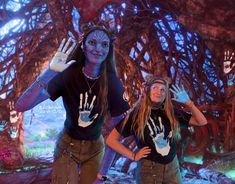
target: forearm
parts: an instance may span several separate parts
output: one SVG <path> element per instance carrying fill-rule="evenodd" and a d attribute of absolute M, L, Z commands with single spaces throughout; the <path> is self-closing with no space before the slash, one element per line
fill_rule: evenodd
<path fill-rule="evenodd" d="M 112 132 L 117 130 L 113 130 L 109 136 L 108 136 L 106 140 L 106 144 L 115 151 L 128 158 L 132 160 L 136 159 L 133 157 L 135 157 L 135 153 L 134 153 L 128 148 L 121 143 L 120 142 L 119 140 L 112 137 Z"/>
<path fill-rule="evenodd" d="M 191 100 L 188 100 L 185 104 L 188 108 L 192 114 L 192 116 L 189 123 L 192 125 L 196 125 L 200 126 L 205 125 L 207 124 L 207 120 L 203 113 L 197 108 Z"/>
<path fill-rule="evenodd" d="M 38 85 L 36 81 L 20 96 L 20 97 L 17 101 L 15 105 L 15 110 L 19 112 L 23 112 L 28 110 L 34 107 L 41 102 L 49 98 L 50 97 L 46 90 Z"/>
<path fill-rule="evenodd" d="M 28 110 L 34 107 L 41 102 L 49 98 L 50 96 L 46 90 L 46 86 L 51 79 L 58 73 L 53 71 L 52 71 L 49 69 L 48 69 L 44 71 L 30 87 L 23 93 L 17 101 L 15 105 L 15 110 L 19 112 L 27 111 Z"/>

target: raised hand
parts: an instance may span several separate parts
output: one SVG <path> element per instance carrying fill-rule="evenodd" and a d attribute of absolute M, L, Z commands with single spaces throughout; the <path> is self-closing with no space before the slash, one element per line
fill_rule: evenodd
<path fill-rule="evenodd" d="M 189 96 L 188 95 L 183 86 L 183 84 L 180 88 L 178 85 L 172 85 L 172 88 L 174 88 L 169 90 L 174 94 L 174 98 L 171 99 L 181 103 L 184 103 L 190 100 Z"/>
<path fill-rule="evenodd" d="M 70 53 L 73 51 L 76 45 L 76 43 L 73 43 L 72 46 L 69 47 L 69 46 L 71 42 L 71 38 L 69 38 L 65 44 L 65 41 L 67 40 L 63 39 L 56 53 L 52 59 L 50 63 L 50 69 L 55 71 L 57 72 L 61 72 L 65 70 L 67 68 L 73 63 L 77 61 L 73 60 L 72 60 L 67 63 L 66 62 Z"/>
<path fill-rule="evenodd" d="M 225 74 L 228 74 L 233 68 L 234 66 L 235 68 L 235 63 L 232 64 L 231 62 L 233 58 L 234 54 L 234 52 L 230 53 L 230 51 L 228 50 L 224 52 L 224 59 L 223 66 L 224 66 L 223 70 Z"/>

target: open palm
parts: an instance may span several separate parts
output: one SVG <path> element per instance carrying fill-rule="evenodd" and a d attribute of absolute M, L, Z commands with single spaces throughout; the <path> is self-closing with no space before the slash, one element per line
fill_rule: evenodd
<path fill-rule="evenodd" d="M 50 69 L 53 70 L 57 72 L 61 72 L 63 71 L 71 65 L 71 64 L 75 62 L 75 60 L 72 60 L 66 63 L 68 57 L 74 49 L 76 45 L 76 43 L 74 43 L 71 45 L 71 38 L 69 38 L 65 44 L 65 41 L 67 40 L 63 39 L 56 53 L 52 59 L 50 63 Z M 69 47 L 70 44 L 71 46 Z"/>

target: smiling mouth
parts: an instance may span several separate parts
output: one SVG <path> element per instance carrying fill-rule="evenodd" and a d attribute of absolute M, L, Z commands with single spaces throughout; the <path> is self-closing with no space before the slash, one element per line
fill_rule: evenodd
<path fill-rule="evenodd" d="M 156 95 L 153 97 L 157 98 L 161 98 L 163 96 Z"/>
<path fill-rule="evenodd" d="M 92 53 L 92 55 L 100 57 L 101 55 L 102 57 L 102 54 L 94 53 Z"/>

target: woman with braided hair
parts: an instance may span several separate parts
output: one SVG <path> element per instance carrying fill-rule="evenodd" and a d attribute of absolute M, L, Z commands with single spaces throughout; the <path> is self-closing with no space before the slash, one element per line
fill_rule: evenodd
<path fill-rule="evenodd" d="M 69 38 L 67 42 L 64 38 L 56 53 L 52 59 L 48 67 L 24 93 L 18 100 L 15 107 L 17 111 L 25 111 L 32 108 L 41 102 L 49 98 L 54 101 L 61 96 L 63 101 L 66 112 L 66 118 L 63 131 L 59 135 L 54 153 L 54 160 L 52 172 L 52 183 L 55 184 L 91 184 L 96 178 L 100 166 L 104 151 L 104 142 L 101 133 L 101 129 L 107 115 L 114 117 L 122 117 L 122 114 L 129 109 L 129 105 L 123 98 L 124 89 L 117 75 L 115 68 L 113 41 L 114 41 L 113 32 L 103 27 L 91 25 L 85 27 L 82 39 L 78 44 L 73 43 Z M 80 169 L 78 173 L 78 165 Z"/>
<path fill-rule="evenodd" d="M 106 140 L 107 145 L 121 154 L 133 160 L 138 162 L 136 181 L 141 184 L 158 184 L 162 183 L 167 184 L 177 184 L 182 183 L 180 173 L 178 160 L 176 154 L 176 142 L 180 137 L 180 127 L 187 127 L 190 125 L 202 126 L 208 123 L 205 117 L 194 104 L 190 99 L 183 86 L 181 88 L 177 85 L 172 85 L 172 89 L 169 89 L 169 82 L 165 79 L 161 77 L 149 76 L 145 84 L 142 96 L 133 108 L 126 116 L 112 131 Z M 134 135 L 139 151 L 135 153 L 123 145 L 119 140 L 121 136 L 126 137 L 131 135 Z M 174 108 L 171 100 L 169 90 L 174 94 L 174 98 L 172 99 L 187 106 L 191 113 L 189 114 Z"/>

